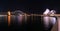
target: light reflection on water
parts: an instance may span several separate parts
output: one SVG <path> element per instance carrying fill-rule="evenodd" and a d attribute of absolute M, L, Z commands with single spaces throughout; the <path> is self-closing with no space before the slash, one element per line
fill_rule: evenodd
<path fill-rule="evenodd" d="M 27 31 L 27 30 L 30 31 L 28 30 L 32 31 L 33 29 L 33 31 L 37 30 L 44 31 L 45 27 L 44 28 L 43 19 L 41 22 L 41 17 L 39 16 L 33 16 L 33 19 L 32 16 L 28 16 L 28 17 L 27 21 L 23 21 L 26 19 L 22 19 L 22 23 L 21 24 L 17 22 L 21 22 L 19 21 L 18 20 L 18 16 L 14 16 L 16 15 L 12 16 L 11 17 L 11 24 L 9 28 L 9 30 L 16 30 L 14 29 L 18 30 L 22 31 L 20 30 Z M 3 16 L 5 17 L 0 17 L 0 27 L 2 28 L 3 26 L 4 30 L 7 26 L 8 28 L 7 17 L 8 16 Z M 50 27 L 50 26 L 49 25 L 49 27 Z M 5 28 L 4 29 L 4 27 L 5 27 Z"/>
<path fill-rule="evenodd" d="M 22 19 L 22 24 L 18 23 L 19 21 L 18 20 L 18 16 L 11 16 L 11 26 L 13 26 L 15 28 L 13 29 L 18 28 L 17 30 L 20 29 L 25 30 L 29 30 L 27 29 L 32 30 L 40 30 L 45 31 L 46 27 L 44 27 L 43 19 L 41 22 L 41 17 L 39 16 L 33 16 L 33 18 L 32 20 L 32 16 L 27 16 L 29 17 L 26 22 L 24 20 L 26 19 Z M 50 27 L 46 30 L 50 31 L 52 26 L 47 26 Z M 20 27 L 20 28 L 19 29 L 19 27 Z"/>
<path fill-rule="evenodd" d="M 1 31 L 6 30 L 7 30 L 8 26 L 7 20 L 7 16 L 0 16 L 0 29 Z"/>

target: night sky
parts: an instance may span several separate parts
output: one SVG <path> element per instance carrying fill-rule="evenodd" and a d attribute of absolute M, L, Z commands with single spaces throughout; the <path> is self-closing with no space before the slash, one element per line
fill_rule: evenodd
<path fill-rule="evenodd" d="M 60 2 L 57 0 L 58 1 L 54 0 L 0 0 L 0 9 L 1 13 L 3 10 L 5 12 L 9 10 L 12 11 L 18 10 L 18 9 L 24 12 L 29 13 L 37 13 L 41 14 L 47 9 L 45 8 L 49 8 L 51 11 L 53 9 L 57 11 L 58 14 L 60 10 Z"/>
<path fill-rule="evenodd" d="M 10 11 L 20 10 L 27 13 L 36 13 L 36 14 L 42 14 L 46 9 L 47 8 L 51 10 L 53 9 L 53 10 L 56 10 L 57 13 L 60 13 L 60 1 L 57 0 L 57 1 L 56 0 L 0 0 L 0 12 L 6 12 L 10 10 Z M 37 28 L 42 26 L 42 25 L 40 25 L 41 24 L 41 21 L 40 21 L 40 16 L 39 19 L 36 20 L 35 22 L 37 23 L 35 24 L 35 28 L 37 24 Z M 28 28 L 30 27 L 31 28 L 32 25 L 33 28 L 32 29 L 34 28 L 34 24 L 31 25 L 31 26 L 29 26 L 30 24 L 27 24 L 28 25 Z M 42 28 L 41 29 L 37 29 L 37 30 L 41 30 Z M 38 22 L 40 22 L 39 25 Z M 11 30 L 13 27 L 11 27 Z M 4 27 L 2 26 L 3 28 L 2 28 L 3 29 Z M 24 23 L 23 25 L 25 25 Z M 29 19 L 28 19 L 29 22 Z M 14 26 L 12 25 L 12 26 Z M 38 20 L 38 21 L 37 20 Z M 31 23 L 31 22 L 30 22 Z M 1 27 L 1 26 L 0 26 Z M 23 26 L 22 26 L 23 27 Z M 15 28 L 15 27 L 14 27 Z M 15 29 L 14 30 L 15 30 Z M 35 30 L 35 29 L 34 30 Z"/>

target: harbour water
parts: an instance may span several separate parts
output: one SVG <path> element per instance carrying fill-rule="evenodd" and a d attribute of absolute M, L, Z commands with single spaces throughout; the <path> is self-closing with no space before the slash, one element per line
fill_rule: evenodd
<path fill-rule="evenodd" d="M 50 31 L 52 28 L 52 26 L 48 26 L 50 27 L 46 30 L 45 29 L 47 28 L 44 27 L 43 18 L 42 20 L 41 16 L 28 16 L 26 21 L 25 22 L 25 18 L 21 21 L 18 20 L 18 16 L 11 16 L 11 24 L 9 28 L 9 30 L 14 30 L 12 31 L 16 30 L 19 31 L 17 30 L 22 31 Z"/>
<path fill-rule="evenodd" d="M 0 16 L 0 31 L 8 30 L 8 25 L 7 20 L 7 16 Z"/>
<path fill-rule="evenodd" d="M 6 16 L 1 16 L 0 19 L 0 30 L 4 30 L 11 31 L 16 31 L 14 30 L 18 31 L 50 31 L 52 27 L 48 26 L 51 27 L 47 30 L 45 30 L 45 28 L 43 22 L 43 18 L 42 20 L 41 16 L 27 16 L 27 20 L 26 21 L 24 16 L 21 22 L 20 20 L 19 22 L 18 17 L 19 16 L 13 15 L 12 14 L 10 21 L 11 19 L 10 24 L 10 26 L 8 26 L 8 17 Z"/>

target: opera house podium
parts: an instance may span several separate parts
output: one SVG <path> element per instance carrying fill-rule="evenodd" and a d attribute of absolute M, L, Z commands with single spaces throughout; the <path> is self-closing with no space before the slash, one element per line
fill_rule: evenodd
<path fill-rule="evenodd" d="M 55 14 L 56 18 L 57 16 L 57 21 L 55 25 L 53 27 L 51 31 L 60 31 L 60 14 Z"/>
<path fill-rule="evenodd" d="M 53 27 L 51 31 L 60 31 L 60 16 L 57 17 L 57 22 L 56 23 Z"/>

